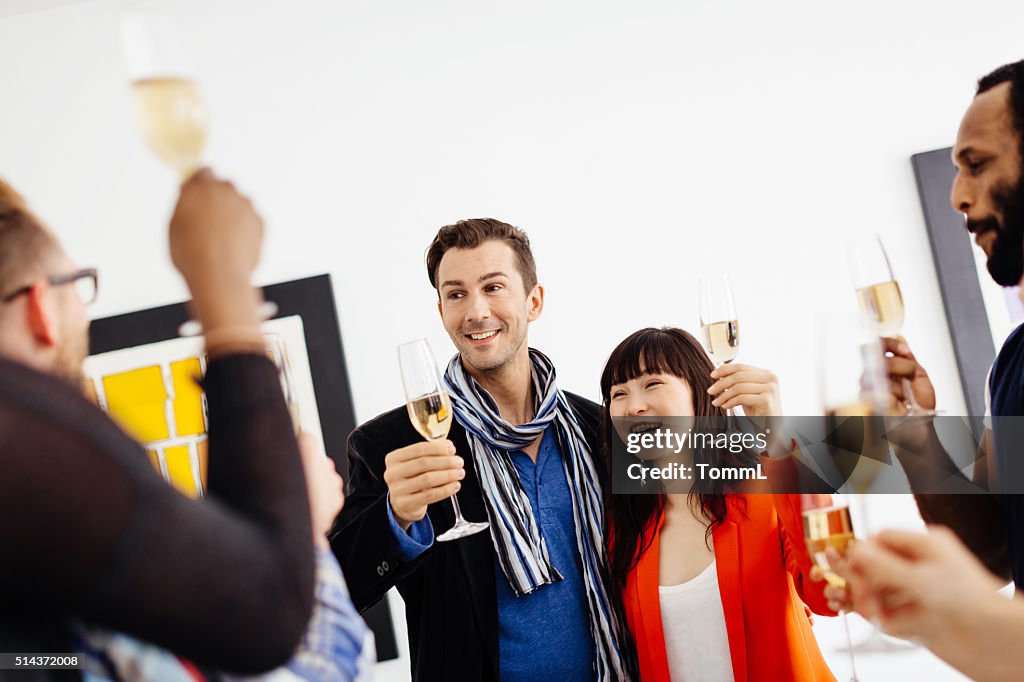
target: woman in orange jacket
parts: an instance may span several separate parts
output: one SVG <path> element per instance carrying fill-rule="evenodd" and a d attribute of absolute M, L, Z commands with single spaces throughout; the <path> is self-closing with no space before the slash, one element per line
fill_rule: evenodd
<path fill-rule="evenodd" d="M 811 628 L 810 612 L 834 616 L 823 595 L 824 582 L 811 582 L 812 563 L 803 541 L 799 496 L 742 493 L 696 477 L 688 492 L 666 493 L 658 480 L 656 494 L 606 494 L 611 574 L 637 651 L 641 678 L 646 682 L 722 680 L 730 681 L 835 680 L 821 654 Z M 616 428 L 622 437 L 665 426 L 655 417 L 718 416 L 739 405 L 749 417 L 782 415 L 777 381 L 772 373 L 745 365 L 724 365 L 716 370 L 696 340 L 683 330 L 647 328 L 628 336 L 612 353 L 602 373 L 604 443 L 609 455 Z M 758 461 L 768 468 L 779 463 L 750 453 L 732 454 L 710 454 L 712 465 L 742 465 Z M 635 417 L 627 423 L 612 424 L 611 417 Z"/>

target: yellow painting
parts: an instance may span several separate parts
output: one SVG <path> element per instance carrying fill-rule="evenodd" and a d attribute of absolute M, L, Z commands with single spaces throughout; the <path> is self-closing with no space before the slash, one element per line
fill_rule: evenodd
<path fill-rule="evenodd" d="M 208 421 L 206 401 L 200 382 L 206 370 L 207 360 L 203 353 L 202 340 L 197 338 L 179 338 L 90 357 L 86 363 L 86 391 L 90 398 L 109 413 L 124 430 L 142 444 L 154 469 L 177 490 L 192 498 L 202 498 L 207 487 L 208 467 Z M 316 413 L 300 318 L 285 318 L 266 323 L 268 355 L 281 371 L 282 389 L 296 427 L 319 434 L 319 419 Z M 299 382 L 293 380 L 289 347 L 300 347 L 299 363 L 304 372 Z"/>

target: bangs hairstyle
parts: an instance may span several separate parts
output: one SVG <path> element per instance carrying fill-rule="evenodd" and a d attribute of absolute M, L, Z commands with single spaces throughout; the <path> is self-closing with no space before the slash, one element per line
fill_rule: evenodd
<path fill-rule="evenodd" d="M 694 401 L 694 414 L 698 416 L 725 416 L 725 411 L 712 405 L 712 399 L 706 391 L 714 382 L 709 375 L 715 367 L 698 341 L 690 334 L 682 329 L 665 327 L 642 329 L 630 335 L 617 346 L 606 363 L 601 379 L 602 398 L 607 410 L 612 386 L 628 382 L 645 374 L 667 374 L 683 379 L 690 386 Z"/>
<path fill-rule="evenodd" d="M 0 178 L 0 297 L 27 283 L 27 280 L 40 276 L 47 260 L 60 251 L 59 244 L 54 236 L 30 210 L 21 195 Z"/>
<path fill-rule="evenodd" d="M 713 405 L 707 390 L 715 381 L 709 376 L 715 367 L 698 341 L 685 330 L 665 327 L 642 329 L 630 335 L 613 350 L 602 372 L 601 445 L 608 470 L 608 480 L 613 480 L 612 439 L 617 437 L 610 415 L 610 396 L 612 387 L 651 373 L 672 375 L 689 384 L 693 398 L 693 410 L 696 417 L 725 417 L 725 411 Z M 664 509 L 664 489 L 660 481 L 654 480 L 654 489 L 662 494 L 605 494 L 610 571 L 614 586 L 613 595 L 620 600 L 628 575 L 654 540 L 653 525 Z M 697 479 L 691 488 L 688 500 L 695 514 L 703 518 L 708 524 L 705 540 L 709 547 L 711 534 L 725 519 L 727 512 L 726 499 L 728 493 L 719 483 Z M 712 453 L 704 459 L 715 466 L 750 465 L 750 453 Z"/>

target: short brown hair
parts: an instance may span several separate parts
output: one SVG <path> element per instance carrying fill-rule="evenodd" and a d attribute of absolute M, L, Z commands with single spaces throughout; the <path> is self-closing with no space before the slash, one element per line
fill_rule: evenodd
<path fill-rule="evenodd" d="M 0 296 L 28 283 L 24 280 L 42 275 L 42 269 L 47 259 L 61 251 L 57 240 L 28 207 L 21 195 L 0 178 Z"/>
<path fill-rule="evenodd" d="M 503 241 L 510 247 L 516 256 L 518 268 L 527 294 L 533 289 L 537 282 L 536 267 L 529 240 L 525 232 L 514 226 L 492 218 L 480 218 L 459 221 L 453 224 L 441 227 L 427 250 L 426 263 L 429 279 L 432 286 L 437 289 L 437 270 L 444 255 L 448 250 L 456 248 L 463 249 L 475 248 L 488 241 L 496 240 Z"/>

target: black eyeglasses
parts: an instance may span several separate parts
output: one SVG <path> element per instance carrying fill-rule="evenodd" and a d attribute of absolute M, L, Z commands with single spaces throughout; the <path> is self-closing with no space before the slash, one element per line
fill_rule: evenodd
<path fill-rule="evenodd" d="M 96 268 L 86 268 L 70 274 L 53 276 L 45 278 L 49 285 L 56 286 L 67 284 L 74 284 L 77 292 L 84 305 L 89 305 L 95 301 L 98 293 L 98 273 Z M 33 285 L 27 285 L 5 295 L 0 301 L 7 303 L 22 295 L 31 291 Z"/>

